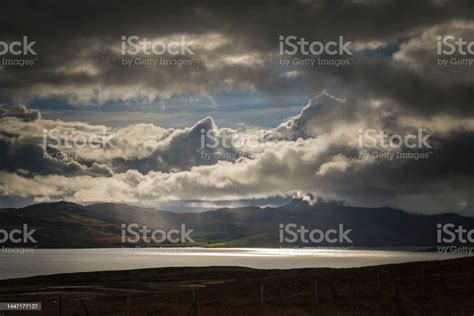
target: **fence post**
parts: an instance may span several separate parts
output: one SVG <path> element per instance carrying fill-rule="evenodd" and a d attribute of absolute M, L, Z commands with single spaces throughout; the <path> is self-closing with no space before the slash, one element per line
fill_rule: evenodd
<path fill-rule="evenodd" d="M 377 280 L 378 294 L 381 295 L 381 286 L 382 288 L 381 281 L 381 275 L 379 271 L 377 274 Z"/>
<path fill-rule="evenodd" d="M 425 269 L 423 263 L 422 266 L 422 281 L 421 279 L 422 292 L 421 290 L 422 297 L 425 297 Z"/>
<path fill-rule="evenodd" d="M 128 292 L 127 297 L 127 316 L 130 316 L 130 295 Z"/>
<path fill-rule="evenodd" d="M 314 285 L 315 293 L 315 306 L 319 305 L 318 304 L 318 281 L 315 281 Z"/>
<path fill-rule="evenodd" d="M 355 290 L 356 296 L 356 310 L 358 310 L 360 306 L 360 295 L 359 290 L 358 292 L 356 288 Z M 354 288 L 353 289 L 354 291 Z"/>
<path fill-rule="evenodd" d="M 196 316 L 197 314 L 197 304 L 199 289 L 193 289 L 193 300 L 190 309 L 188 313 L 188 316 L 191 315 Z"/>
<path fill-rule="evenodd" d="M 61 316 L 62 314 L 62 299 L 60 294 L 58 297 L 57 313 L 58 316 Z"/>
<path fill-rule="evenodd" d="M 193 298 L 194 302 L 194 314 L 193 314 L 194 316 L 197 315 L 197 302 L 198 298 L 197 294 L 197 290 L 195 289 L 193 292 L 194 300 Z"/>
<path fill-rule="evenodd" d="M 448 295 L 448 288 L 447 279 L 444 273 L 441 273 L 442 278 L 443 280 L 445 292 L 445 295 Z"/>
<path fill-rule="evenodd" d="M 87 309 L 85 303 L 81 297 L 81 303 L 86 315 L 87 316 L 89 316 L 88 310 Z"/>
<path fill-rule="evenodd" d="M 394 276 L 392 274 L 391 277 L 395 287 L 397 298 L 398 299 L 400 300 L 400 294 L 399 290 L 398 285 Z"/>
<path fill-rule="evenodd" d="M 344 302 L 341 296 L 339 296 L 333 286 L 332 282 L 329 282 L 331 292 L 334 303 L 337 303 L 338 300 L 340 303 L 344 303 Z"/>
<path fill-rule="evenodd" d="M 472 286 L 471 285 L 471 268 L 469 264 L 468 269 L 468 274 L 467 278 L 468 282 L 468 287 Z"/>

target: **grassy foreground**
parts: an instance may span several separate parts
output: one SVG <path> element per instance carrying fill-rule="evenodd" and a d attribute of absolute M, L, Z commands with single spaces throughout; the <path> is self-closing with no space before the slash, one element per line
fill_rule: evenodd
<path fill-rule="evenodd" d="M 2 315 L 127 315 L 129 309 L 129 315 L 208 315 L 404 315 L 474 315 L 474 278 L 471 274 L 474 270 L 474 257 L 441 261 L 408 263 L 359 268 L 341 269 L 319 268 L 315 269 L 263 270 L 238 267 L 162 268 L 137 270 L 66 274 L 0 281 L 0 302 L 42 302 L 42 312 L 7 312 Z M 193 296 L 197 298 L 193 308 Z"/>

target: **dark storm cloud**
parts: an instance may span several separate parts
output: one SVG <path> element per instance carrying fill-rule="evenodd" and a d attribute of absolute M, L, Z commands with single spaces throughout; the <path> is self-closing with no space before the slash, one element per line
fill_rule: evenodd
<path fill-rule="evenodd" d="M 409 68 L 384 59 L 372 60 L 360 59 L 351 67 L 347 67 L 330 73 L 326 70 L 317 70 L 313 77 L 314 83 L 321 82 L 323 76 L 332 76 L 338 78 L 339 84 L 349 90 L 351 96 L 389 98 L 397 102 L 401 110 L 418 116 L 429 116 L 438 114 L 447 113 L 457 116 L 472 116 L 474 112 L 473 102 L 474 98 L 474 80 L 459 72 L 448 74 L 439 72 L 435 75 L 429 72 L 419 73 Z M 462 71 L 467 72 L 473 71 L 469 68 Z M 433 61 L 433 67 L 437 67 Z"/>
<path fill-rule="evenodd" d="M 294 35 L 312 40 L 333 40 L 341 35 L 355 43 L 373 41 L 392 42 L 411 35 L 419 29 L 457 19 L 472 19 L 473 11 L 471 1 L 399 1 L 240 1 L 236 2 L 210 1 L 105 1 L 73 2 L 47 1 L 40 4 L 24 1 L 4 5 L 3 12 L 8 12 L 0 22 L 0 40 L 14 40 L 26 35 L 37 42 L 38 60 L 34 66 L 20 68 L 4 67 L 0 74 L 0 95 L 25 102 L 37 97 L 53 97 L 66 100 L 62 106 L 93 104 L 100 105 L 109 100 L 131 98 L 132 91 L 147 95 L 173 95 L 183 93 L 210 93 L 225 90 L 244 90 L 249 87 L 273 94 L 284 93 L 287 89 L 286 81 L 281 79 L 276 71 L 277 60 L 267 58 L 269 53 L 278 54 L 278 36 L 283 35 Z M 172 67 L 156 69 L 143 67 L 127 68 L 120 65 L 120 56 L 114 48 L 119 49 L 121 35 L 136 35 L 148 38 L 180 34 L 203 36 L 210 33 L 219 33 L 229 42 L 212 51 L 198 50 L 192 66 L 177 69 Z M 343 89 L 360 80 L 376 93 L 416 103 L 415 95 L 431 93 L 426 88 L 429 84 L 398 65 L 394 66 L 383 64 L 369 66 L 362 63 L 351 68 L 349 73 L 322 69 L 325 78 L 318 77 L 314 80 L 320 90 L 331 87 L 331 77 L 343 76 Z M 264 60 L 258 64 L 223 64 L 223 57 L 259 53 Z M 433 99 L 448 100 L 451 94 L 444 85 Z M 386 91 L 394 80 L 407 83 L 396 91 Z M 466 98 L 472 96 L 461 86 L 458 91 Z M 208 60 L 215 61 L 222 67 L 210 68 Z M 321 69 L 312 69 L 319 73 Z M 315 86 L 311 81 L 307 85 Z"/>
<path fill-rule="evenodd" d="M 15 117 L 20 119 L 24 121 L 32 121 L 41 118 L 41 115 L 39 111 L 34 109 L 27 109 L 25 105 L 16 105 L 12 106 L 8 106 L 2 107 L 0 105 L 0 118 L 5 117 Z"/>
<path fill-rule="evenodd" d="M 27 1 L 3 4 L 4 12 L 8 12 L 2 19 L 2 27 L 0 35 L 7 38 L 16 35 L 30 34 L 35 37 L 51 39 L 45 46 L 60 47 L 63 39 L 73 42 L 87 37 L 96 38 L 114 37 L 133 32 L 137 32 L 145 36 L 174 33 L 202 33 L 210 31 L 220 31 L 242 37 L 254 38 L 254 43 L 268 43 L 266 49 L 274 45 L 274 39 L 284 31 L 304 35 L 325 35 L 331 37 L 342 33 L 364 39 L 375 39 L 388 38 L 420 26 L 440 23 L 454 18 L 465 19 L 472 18 L 472 1 L 438 1 L 434 0 L 410 1 L 406 0 L 390 1 L 276 1 L 269 2 L 259 1 L 239 1 L 225 2 L 217 0 L 211 1 L 122 1 L 108 0 L 79 2 L 45 1 L 38 3 Z"/>
<path fill-rule="evenodd" d="M 82 165 L 78 162 L 73 160 L 57 159 L 52 157 L 65 157 L 65 155 L 54 149 L 48 149 L 49 157 L 46 155 L 46 151 L 39 145 L 35 143 L 12 139 L 10 138 L 0 137 L 0 150 L 2 154 L 0 156 L 0 170 L 17 173 L 26 177 L 32 177 L 36 175 L 48 175 L 52 174 L 63 175 L 65 174 L 70 176 L 88 174 L 97 175 L 110 175 L 107 169 L 96 164 L 92 168 Z"/>

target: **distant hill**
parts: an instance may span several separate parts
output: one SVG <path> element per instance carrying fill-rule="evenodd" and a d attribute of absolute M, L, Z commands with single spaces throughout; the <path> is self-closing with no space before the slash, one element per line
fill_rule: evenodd
<path fill-rule="evenodd" d="M 290 204 L 276 208 L 243 207 L 237 208 L 226 208 L 198 213 L 176 213 L 148 208 L 141 208 L 123 204 L 103 203 L 85 206 L 67 202 L 45 203 L 37 204 L 18 209 L 10 208 L 0 210 L 0 229 L 9 230 L 22 227 L 25 222 L 30 228 L 35 229 L 34 237 L 38 243 L 29 245 L 44 248 L 117 247 L 124 246 L 121 242 L 122 224 L 130 224 L 134 223 L 154 229 L 158 228 L 166 230 L 179 227 L 183 224 L 194 231 L 191 236 L 195 243 L 185 245 L 228 247 L 258 247 L 303 246 L 308 247 L 327 246 L 380 247 L 403 247 L 412 246 L 429 247 L 437 245 L 436 223 L 452 223 L 470 229 L 474 228 L 474 219 L 451 213 L 432 215 L 418 215 L 391 208 L 369 208 L 345 206 L 334 202 L 319 201 L 313 206 L 301 200 L 294 200 Z M 279 227 L 281 223 L 303 225 L 307 228 L 325 230 L 335 228 L 342 223 L 345 229 L 351 229 L 350 236 L 353 243 L 349 244 L 311 243 L 279 244 Z M 16 247 L 20 245 L 6 242 L 0 246 Z M 175 244 L 162 244 L 168 246 Z"/>

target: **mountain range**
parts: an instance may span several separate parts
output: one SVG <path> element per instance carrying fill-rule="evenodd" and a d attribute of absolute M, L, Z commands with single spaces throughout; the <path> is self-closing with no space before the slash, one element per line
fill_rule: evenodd
<path fill-rule="evenodd" d="M 353 207 L 334 202 L 319 201 L 312 205 L 300 199 L 295 199 L 289 204 L 279 207 L 249 207 L 225 208 L 197 213 L 178 213 L 114 203 L 100 203 L 86 206 L 68 202 L 40 203 L 21 208 L 10 208 L 0 209 L 0 231 L 9 232 L 14 229 L 22 229 L 26 223 L 34 231 L 35 244 L 28 241 L 24 244 L 40 248 L 72 248 L 136 246 L 136 243 L 122 243 L 123 226 L 131 224 L 145 225 L 149 228 L 166 230 L 178 229 L 183 225 L 188 229 L 194 230 L 190 235 L 193 241 L 178 245 L 165 242 L 161 244 L 149 244 L 141 240 L 137 245 L 170 246 L 254 247 L 314 247 L 318 246 L 371 247 L 433 247 L 437 245 L 437 225 L 449 223 L 469 229 L 474 229 L 474 218 L 448 213 L 433 215 L 425 215 L 413 214 L 387 207 L 377 208 Z M 280 243 L 280 233 L 285 237 L 291 236 L 286 233 L 282 233 L 281 226 L 294 223 L 296 227 L 304 226 L 309 230 L 318 229 L 324 232 L 330 229 L 338 229 L 342 223 L 344 229 L 350 229 L 349 236 L 352 242 L 332 243 L 326 241 L 305 243 L 299 238 L 295 243 Z M 8 240 L 3 242 L 3 246 L 18 247 L 19 245 Z"/>

